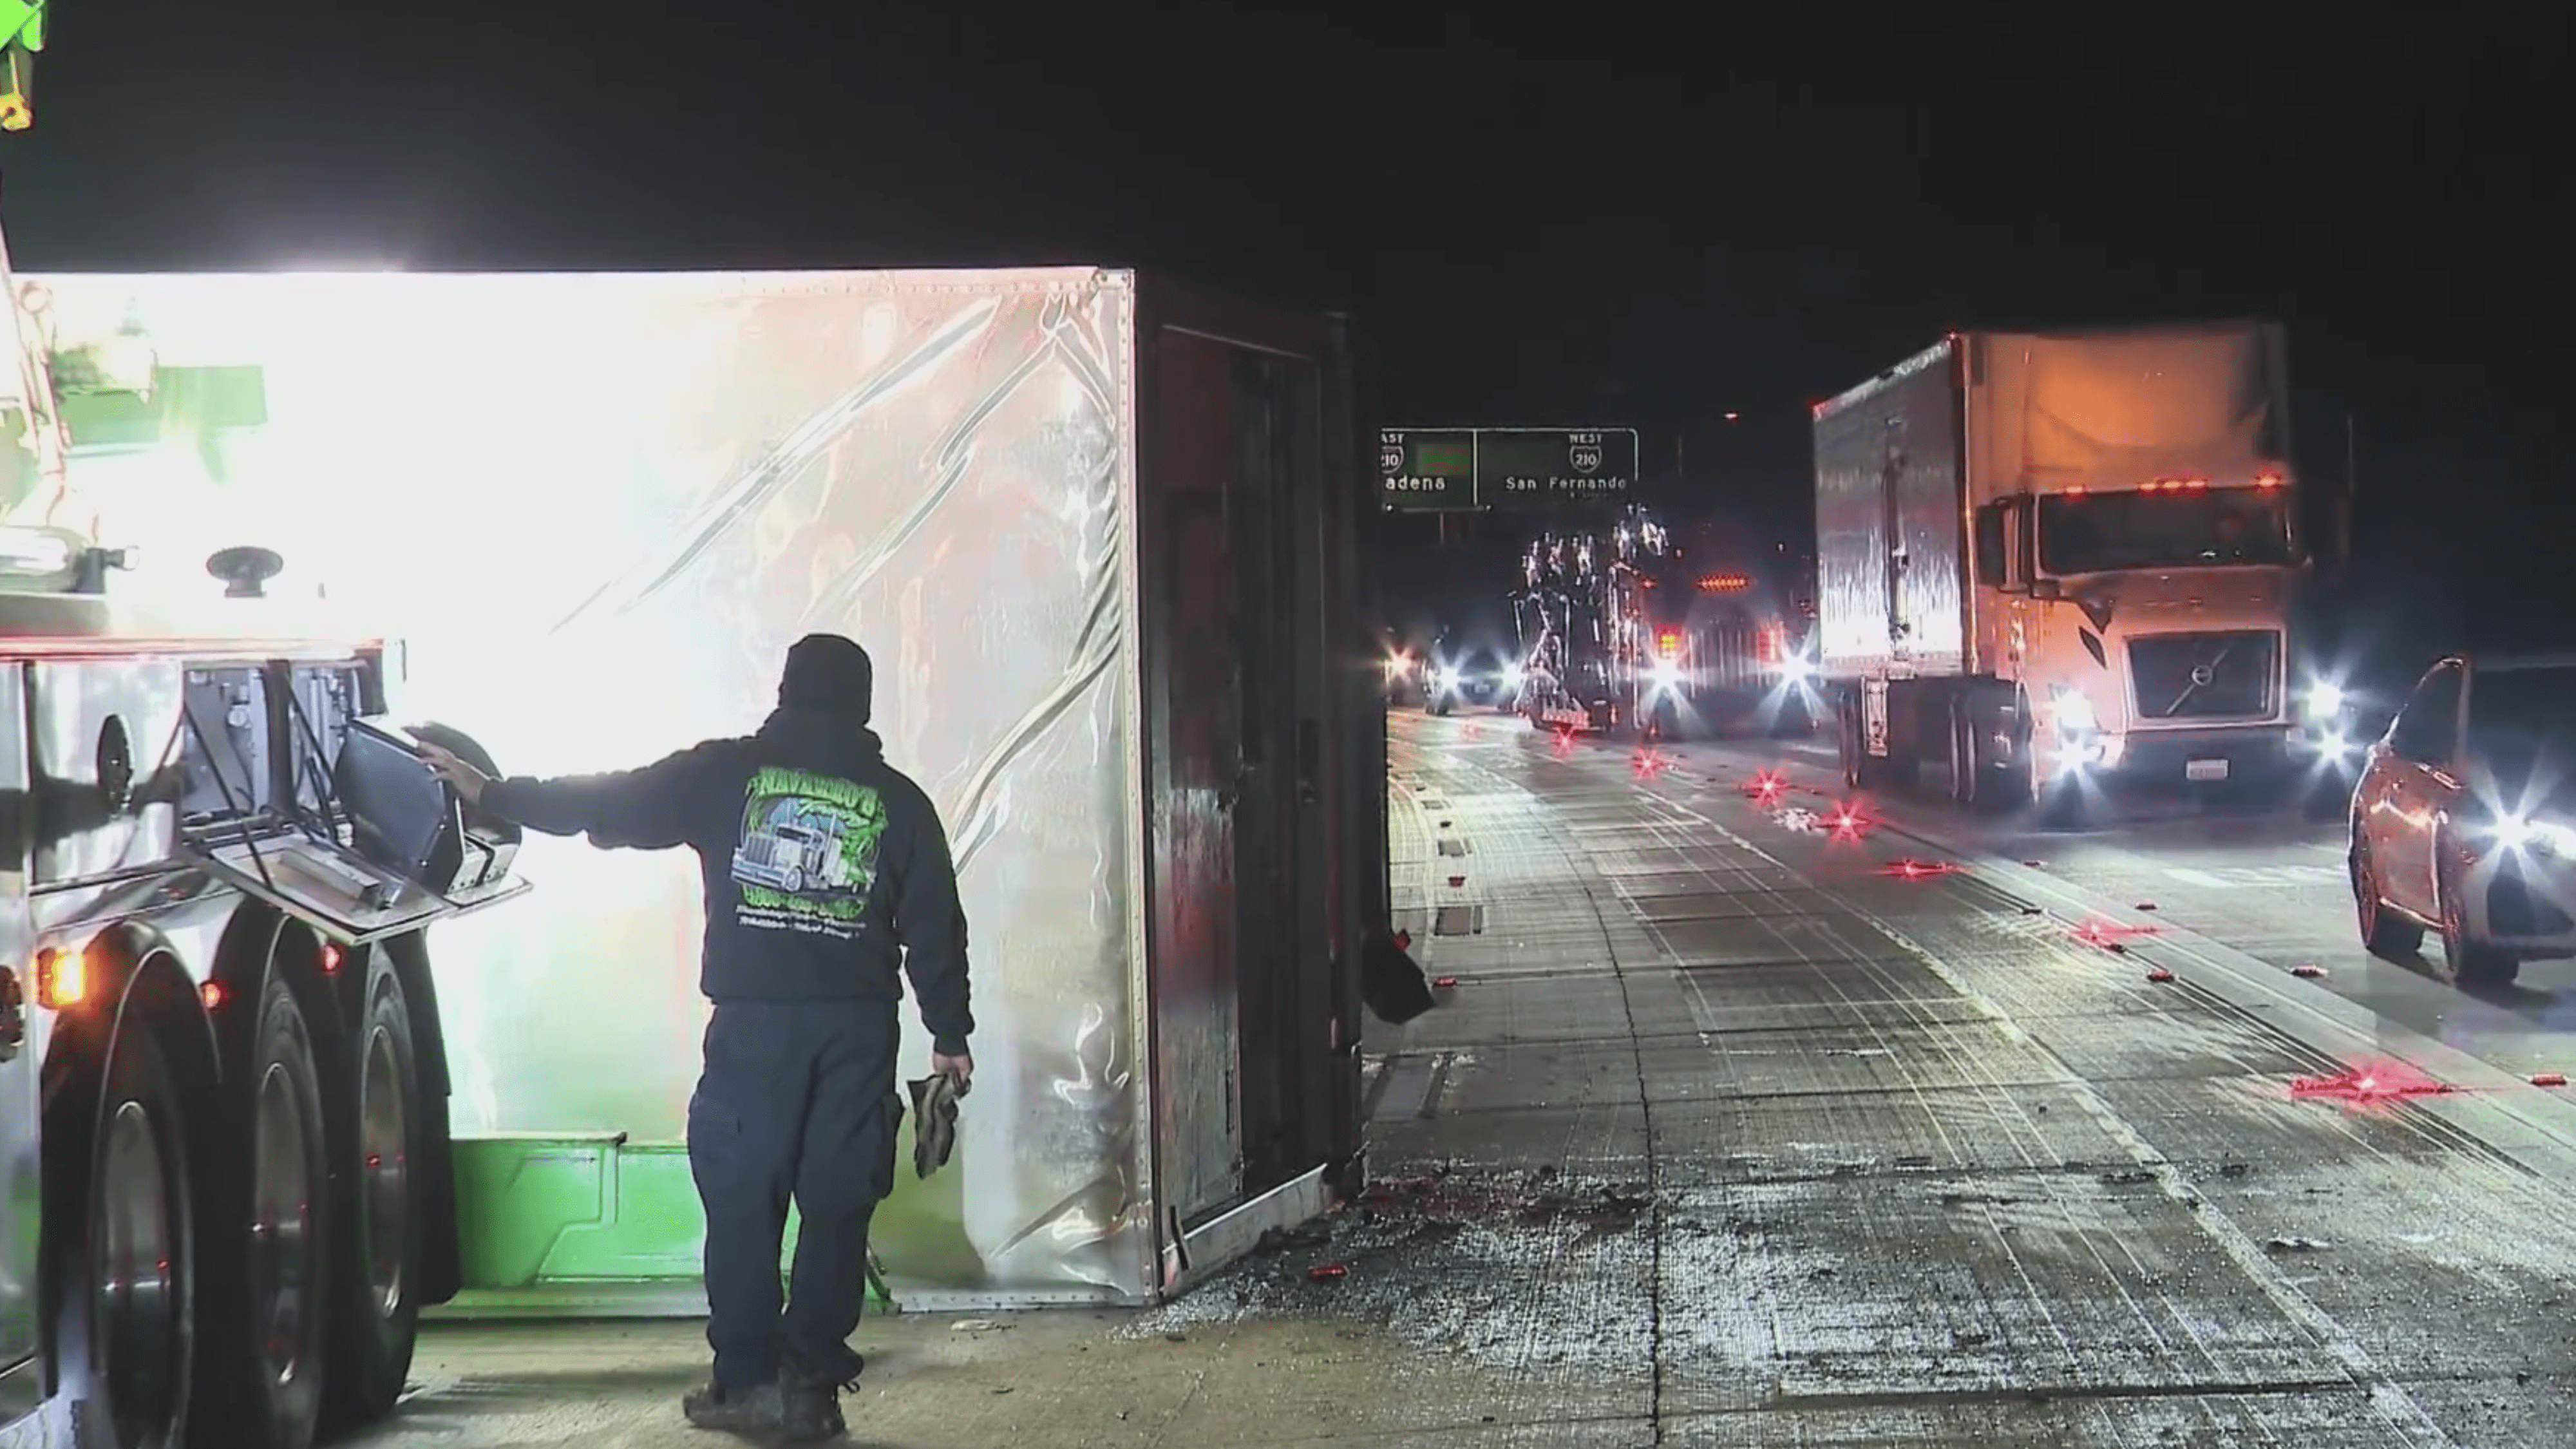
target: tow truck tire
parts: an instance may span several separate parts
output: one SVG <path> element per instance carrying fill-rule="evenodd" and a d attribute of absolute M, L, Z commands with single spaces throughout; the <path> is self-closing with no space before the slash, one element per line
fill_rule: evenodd
<path fill-rule="evenodd" d="M 185 1110 L 166 1050 L 141 1010 L 129 1010 L 120 1022 L 99 1095 L 75 1094 L 67 1104 L 65 1143 L 88 1162 L 81 1233 L 64 1274 L 57 1331 L 69 1357 L 84 1360 L 91 1392 L 77 1410 L 82 1449 L 178 1449 L 189 1415 L 194 1348 L 196 1220 Z"/>
<path fill-rule="evenodd" d="M 346 1428 L 376 1422 L 390 1414 L 404 1388 L 415 1348 L 420 1308 L 424 1205 L 411 1156 L 422 1147 L 423 1106 L 408 999 L 386 951 L 365 950 L 365 978 L 345 1057 L 331 1144 L 333 1199 L 330 1333 L 334 1361 L 327 1381 L 326 1416 L 331 1427 Z"/>
<path fill-rule="evenodd" d="M 199 1352 L 196 1443 L 236 1442 L 268 1449 L 308 1449 L 319 1427 L 328 1356 L 323 1318 L 330 1297 L 333 1217 L 321 1079 L 307 1019 L 289 978 L 272 969 L 263 985 L 247 1044 L 221 1103 L 228 1160 L 208 1165 L 215 1206 L 208 1216 L 204 1322 L 209 1326 Z"/>

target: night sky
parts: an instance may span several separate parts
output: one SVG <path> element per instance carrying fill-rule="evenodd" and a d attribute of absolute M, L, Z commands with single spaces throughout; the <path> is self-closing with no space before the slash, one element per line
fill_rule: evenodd
<path fill-rule="evenodd" d="M 1907 19 L 1790 8 L 1524 9 L 1529 19 L 1170 16 L 1053 6 L 1006 24 L 894 5 L 689 7 L 545 0 L 514 14 L 280 0 L 233 9 L 175 0 L 69 0 L 37 77 L 38 128 L 9 151 L 8 213 L 20 265 L 32 269 L 255 267 L 740 267 L 1072 261 L 1171 267 L 1249 291 L 1353 309 L 1379 345 L 1388 420 L 1633 424 L 1659 459 L 1687 434 L 1691 485 L 1772 525 L 1803 511 L 1807 407 L 1962 325 L 2069 324 L 2163 316 L 2276 315 L 2289 322 L 2302 472 L 2336 479 L 2355 420 L 2362 560 L 2374 597 L 2442 633 L 2441 605 L 2565 616 L 2576 595 L 2567 450 L 2571 311 L 2564 11 L 2521 6 L 2505 21 L 2324 6 L 2285 22 L 2267 8 Z"/>

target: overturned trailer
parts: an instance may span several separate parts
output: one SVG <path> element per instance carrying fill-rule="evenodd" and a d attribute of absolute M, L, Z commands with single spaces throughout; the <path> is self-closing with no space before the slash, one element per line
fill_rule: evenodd
<path fill-rule="evenodd" d="M 1358 561 L 1373 509 L 1349 336 L 1338 318 L 1274 310 L 1127 271 L 1068 269 L 817 274 L 47 276 L 56 325 L 153 348 L 164 380 L 155 396 L 75 427 L 70 503 L 137 520 L 143 560 L 191 568 L 201 547 L 154 551 L 153 529 L 193 541 L 220 524 L 278 546 L 290 568 L 269 587 L 382 611 L 409 641 L 403 705 L 418 716 L 468 717 L 502 767 L 537 774 L 624 767 L 762 718 L 784 646 L 811 629 L 850 633 L 878 658 L 878 731 L 949 822 L 972 931 L 979 1073 L 951 1166 L 924 1181 L 902 1173 L 874 1243 L 899 1301 L 926 1306 L 1151 1301 L 1248 1245 L 1266 1224 L 1315 1211 L 1358 1154 L 1358 942 L 1384 915 L 1383 713 Z M 452 1083 L 466 1309 L 696 1312 L 701 1225 L 680 1145 L 706 1007 L 695 989 L 700 900 L 690 860 L 531 840 L 518 865 L 540 888 L 515 910 L 453 923 L 436 965 Z M 928 1041 L 907 1021 L 906 1072 L 921 1070 Z"/>

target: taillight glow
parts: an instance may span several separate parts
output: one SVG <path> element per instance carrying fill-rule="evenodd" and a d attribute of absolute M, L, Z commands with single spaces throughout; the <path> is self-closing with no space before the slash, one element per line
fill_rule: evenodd
<path fill-rule="evenodd" d="M 329 974 L 337 971 L 342 961 L 342 950 L 337 944 L 325 943 L 320 949 L 320 965 L 324 973 Z"/>
<path fill-rule="evenodd" d="M 1888 868 L 1888 873 L 1906 879 L 1920 879 L 1941 876 L 1955 871 L 1958 867 L 1948 862 L 1927 862 L 1907 858 Z"/>
<path fill-rule="evenodd" d="M 1747 574 L 1728 572 L 1702 576 L 1698 582 L 1699 591 L 1710 593 L 1729 593 L 1742 592 L 1750 589 L 1752 581 Z"/>
<path fill-rule="evenodd" d="M 226 997 L 225 989 L 220 982 L 215 980 L 208 980 L 200 985 L 199 992 L 202 1003 L 207 1010 L 212 1011 L 221 1007 Z"/>
<path fill-rule="evenodd" d="M 1830 829 L 1837 838 L 1854 838 L 1863 830 L 1865 823 L 1856 805 L 1846 803 L 1835 807 L 1829 818 Z"/>
<path fill-rule="evenodd" d="M 1681 640 L 1680 631 L 1667 629 L 1657 632 L 1657 643 L 1659 650 L 1666 655 L 1672 654 L 1678 650 Z"/>

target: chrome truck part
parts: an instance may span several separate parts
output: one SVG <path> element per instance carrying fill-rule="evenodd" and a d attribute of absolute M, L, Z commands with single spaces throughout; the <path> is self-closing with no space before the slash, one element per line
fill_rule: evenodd
<path fill-rule="evenodd" d="M 905 1174 L 875 1224 L 876 1249 L 903 1304 L 1146 1301 L 1232 1250 L 1204 1227 L 1297 1210 L 1316 1174 L 1346 1165 L 1358 1142 L 1356 941 L 1383 914 L 1382 657 L 1359 615 L 1357 530 L 1376 515 L 1341 325 L 1117 270 L 1065 269 L 818 274 L 57 276 L 42 279 L 73 332 L 140 331 L 174 380 L 153 485 L 172 504 L 279 522 L 275 595 L 381 609 L 410 648 L 402 718 L 465 719 L 512 769 L 552 774 L 641 765 L 697 738 L 752 729 L 771 707 L 784 648 L 809 630 L 846 632 L 876 656 L 876 729 L 949 826 L 972 933 L 978 1079 L 951 1165 L 924 1182 Z M 529 839 L 516 867 L 543 887 L 526 902 L 439 930 L 436 978 L 469 1216 L 464 1311 L 698 1312 L 698 1221 L 679 1144 L 700 1055 L 699 888 L 693 860 Z M 202 585 L 200 566 L 144 539 L 133 580 Z M 132 458 L 74 450 L 74 492 L 133 477 Z M 783 834 L 751 849 L 779 873 L 816 859 Z M 929 1044 L 907 1018 L 904 1052 L 916 1072 Z M 542 1217 L 587 1191 L 588 1219 Z"/>
<path fill-rule="evenodd" d="M 224 596 L 211 579 L 193 605 L 66 591 L 52 536 L 0 528 L 0 719 L 0 789 L 17 802 L 0 836 L 0 1179 L 11 1221 L 0 1243 L 0 1444 L 49 1442 L 77 1417 L 90 1444 L 219 1442 L 300 1449 L 327 1420 L 360 1423 L 389 1412 L 407 1374 L 419 1307 L 456 1291 L 458 1254 L 449 1177 L 444 1053 L 423 934 L 429 924 L 516 897 L 513 834 L 468 820 L 384 714 L 384 646 L 329 626 L 317 605 Z"/>

